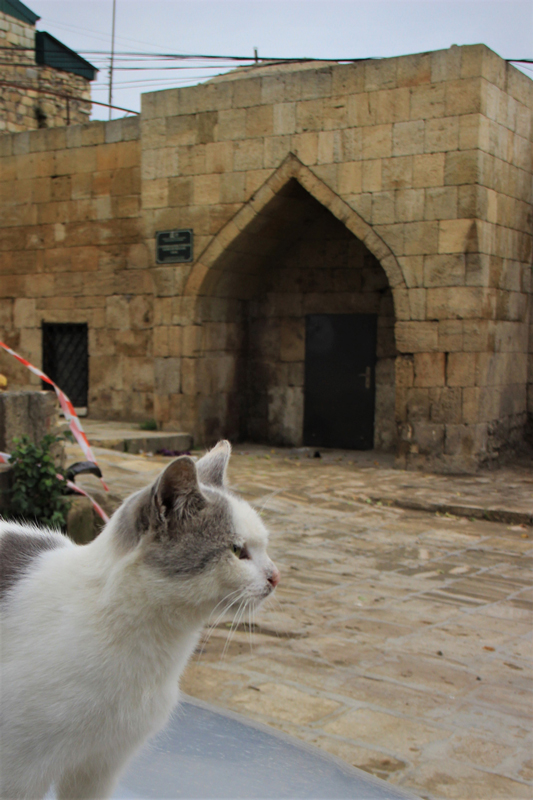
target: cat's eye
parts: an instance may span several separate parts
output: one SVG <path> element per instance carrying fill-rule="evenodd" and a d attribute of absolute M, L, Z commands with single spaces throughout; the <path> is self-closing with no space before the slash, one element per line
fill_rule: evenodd
<path fill-rule="evenodd" d="M 249 557 L 248 553 L 245 547 L 235 544 L 231 546 L 232 551 L 237 558 L 242 559 L 248 559 Z"/>

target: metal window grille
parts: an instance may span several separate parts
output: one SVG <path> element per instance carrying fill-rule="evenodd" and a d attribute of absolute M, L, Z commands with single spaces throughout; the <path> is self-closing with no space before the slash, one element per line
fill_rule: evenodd
<path fill-rule="evenodd" d="M 88 328 L 86 324 L 76 324 L 42 323 L 43 370 L 67 395 L 75 407 L 86 407 L 88 403 Z M 51 389 L 50 385 L 43 382 L 43 389 Z"/>

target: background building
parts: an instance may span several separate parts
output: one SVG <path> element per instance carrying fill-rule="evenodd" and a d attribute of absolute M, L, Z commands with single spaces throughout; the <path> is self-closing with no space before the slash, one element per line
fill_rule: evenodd
<path fill-rule="evenodd" d="M 5 339 L 37 365 L 44 364 L 68 392 L 85 385 L 75 401 L 97 418 L 156 419 L 161 426 L 188 429 L 200 444 L 223 436 L 291 445 L 371 446 L 396 452 L 401 466 L 457 470 L 491 463 L 523 442 L 533 401 L 528 353 L 531 348 L 531 129 L 533 82 L 482 44 L 423 54 L 348 64 L 269 64 L 238 70 L 201 85 L 143 95 L 142 117 L 0 136 L 3 185 L 1 327 Z M 17 385 L 32 383 L 31 375 L 2 355 L 1 367 Z M 86 377 L 67 385 L 73 363 Z"/>
<path fill-rule="evenodd" d="M 90 82 L 94 79 L 96 70 L 91 64 L 46 32 L 35 31 L 35 23 L 40 18 L 19 0 L 0 0 L 0 131 L 21 131 L 88 122 L 91 109 Z"/>

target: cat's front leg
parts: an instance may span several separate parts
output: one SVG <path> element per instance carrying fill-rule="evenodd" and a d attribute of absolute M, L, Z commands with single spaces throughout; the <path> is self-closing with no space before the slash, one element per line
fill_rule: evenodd
<path fill-rule="evenodd" d="M 116 784 L 122 763 L 115 763 L 111 765 L 103 760 L 93 760 L 63 774 L 57 785 L 57 800 L 104 800 L 110 797 Z"/>

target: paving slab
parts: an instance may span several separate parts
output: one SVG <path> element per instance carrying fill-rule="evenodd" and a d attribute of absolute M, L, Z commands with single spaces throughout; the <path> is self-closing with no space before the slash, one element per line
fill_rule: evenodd
<path fill-rule="evenodd" d="M 257 508 L 271 531 L 271 553 L 283 577 L 274 597 L 252 618 L 219 621 L 205 635 L 182 680 L 183 689 L 192 696 L 244 714 L 318 746 L 352 764 L 431 800 L 533 798 L 532 728 L 533 704 L 531 567 L 533 558 L 533 529 L 523 522 L 504 523 L 365 500 L 370 491 L 397 491 L 408 485 L 414 497 L 445 497 L 455 489 L 480 507 L 531 510 L 531 474 L 524 467 L 478 476 L 483 480 L 464 483 L 464 477 L 399 472 L 371 456 L 326 455 L 321 458 L 272 448 L 236 447 L 229 473 L 232 488 Z M 170 460 L 96 449 L 96 454 L 116 499 L 150 482 Z M 83 476 L 83 486 L 98 491 L 96 478 Z M 514 484 L 512 499 L 500 482 Z M 74 461 L 75 446 L 68 448 Z"/>

